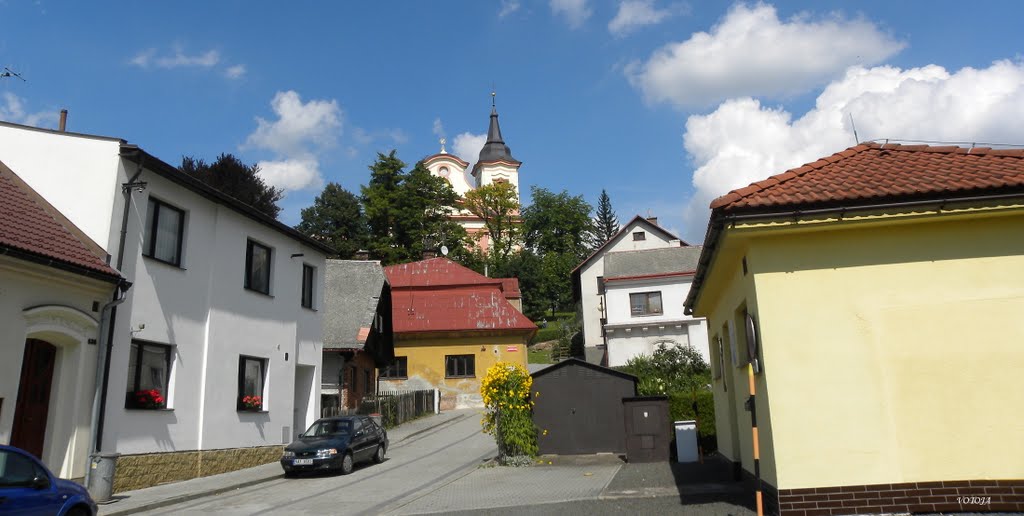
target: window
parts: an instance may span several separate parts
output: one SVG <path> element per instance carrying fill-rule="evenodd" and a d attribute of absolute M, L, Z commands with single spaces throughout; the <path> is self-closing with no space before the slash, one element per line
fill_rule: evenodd
<path fill-rule="evenodd" d="M 642 231 L 632 232 L 633 240 L 636 241 L 642 241 L 646 240 L 646 233 Z"/>
<path fill-rule="evenodd" d="M 302 290 L 301 305 L 306 308 L 313 309 L 313 291 L 315 272 L 315 268 L 307 264 L 303 264 Z"/>
<path fill-rule="evenodd" d="M 661 291 L 656 292 L 630 293 L 631 316 L 635 316 L 658 315 L 663 313 L 662 306 Z"/>
<path fill-rule="evenodd" d="M 172 346 L 134 340 L 130 344 L 130 355 L 128 368 L 126 402 L 125 407 L 133 409 L 161 409 L 166 407 L 166 400 L 171 366 Z"/>
<path fill-rule="evenodd" d="M 184 212 L 154 198 L 149 198 L 148 207 L 144 232 L 143 255 L 164 262 L 180 267 L 184 224 Z"/>
<path fill-rule="evenodd" d="M 266 359 L 245 356 L 241 356 L 239 360 L 238 410 L 262 410 L 264 406 L 264 390 L 266 367 Z"/>
<path fill-rule="evenodd" d="M 448 355 L 445 357 L 446 367 L 446 377 L 471 377 L 475 376 L 475 355 Z"/>
<path fill-rule="evenodd" d="M 268 247 L 248 239 L 246 253 L 246 267 L 245 288 L 260 292 L 268 295 L 270 291 L 271 249 Z"/>
<path fill-rule="evenodd" d="M 393 363 L 387 367 L 380 370 L 380 378 L 385 379 L 403 379 L 407 378 L 407 368 L 408 362 L 407 357 L 396 357 Z"/>
<path fill-rule="evenodd" d="M 605 287 L 604 280 L 603 276 L 598 276 L 597 279 L 597 293 L 602 296 L 605 292 Z"/>
<path fill-rule="evenodd" d="M 0 450 L 0 488 L 27 487 L 31 487 L 35 478 L 39 477 L 45 479 L 49 478 L 41 468 L 31 459 L 20 453 L 10 450 Z M 14 502 L 17 503 L 17 497 Z"/>

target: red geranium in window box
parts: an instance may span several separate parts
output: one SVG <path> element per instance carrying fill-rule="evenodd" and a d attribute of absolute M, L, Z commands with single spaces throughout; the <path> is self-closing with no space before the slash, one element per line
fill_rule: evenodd
<path fill-rule="evenodd" d="M 262 409 L 262 398 L 259 396 L 252 395 L 242 396 L 240 403 L 244 410 L 257 411 Z"/>
<path fill-rule="evenodd" d="M 153 389 L 148 390 L 141 390 L 135 391 L 134 396 L 135 403 L 138 408 L 151 409 L 160 409 L 165 407 L 165 399 L 161 394 L 159 390 Z"/>

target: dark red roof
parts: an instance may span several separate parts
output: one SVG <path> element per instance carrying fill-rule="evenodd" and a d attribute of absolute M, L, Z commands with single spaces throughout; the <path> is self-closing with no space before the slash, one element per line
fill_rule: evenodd
<path fill-rule="evenodd" d="M 531 332 L 536 330 L 536 325 L 509 303 L 506 297 L 519 297 L 518 284 L 503 278 L 489 278 L 444 258 L 434 258 L 417 262 L 388 266 L 384 270 L 392 289 L 393 328 L 395 333 L 486 331 Z"/>
<path fill-rule="evenodd" d="M 767 211 L 779 208 L 800 208 L 849 206 L 940 198 L 952 195 L 958 197 L 982 193 L 1019 192 L 1024 186 L 1024 149 L 1000 150 L 951 146 L 941 146 L 865 143 L 730 192 L 714 200 L 710 208 L 723 211 Z"/>
<path fill-rule="evenodd" d="M 115 279 L 121 277 L 118 272 L 106 264 L 104 251 L 4 164 L 0 162 L 0 247 L 12 248 L 32 256 L 54 260 L 59 264 L 100 274 Z"/>

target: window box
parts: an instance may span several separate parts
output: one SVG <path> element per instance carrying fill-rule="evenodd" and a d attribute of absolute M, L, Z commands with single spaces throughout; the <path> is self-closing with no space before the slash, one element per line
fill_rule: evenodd
<path fill-rule="evenodd" d="M 264 391 L 267 359 L 245 356 L 240 356 L 239 360 L 238 393 L 236 400 L 236 410 L 241 411 L 263 411 L 265 404 Z"/>

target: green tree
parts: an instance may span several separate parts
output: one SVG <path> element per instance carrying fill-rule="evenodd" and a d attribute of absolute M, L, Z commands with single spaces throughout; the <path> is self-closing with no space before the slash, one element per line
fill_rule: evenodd
<path fill-rule="evenodd" d="M 616 214 L 612 208 L 610 198 L 604 189 L 602 189 L 596 212 L 594 248 L 599 247 L 611 239 L 619 230 L 619 222 Z"/>
<path fill-rule="evenodd" d="M 638 377 L 638 393 L 645 396 L 687 392 L 706 389 L 711 382 L 710 367 L 703 359 L 699 352 L 690 346 L 675 346 L 669 347 L 662 344 L 655 349 L 652 355 L 640 355 L 631 359 L 619 369 Z"/>
<path fill-rule="evenodd" d="M 457 209 L 458 196 L 444 179 L 432 176 L 422 163 L 417 163 L 411 171 L 404 172 L 405 163 L 398 159 L 394 150 L 387 154 L 378 153 L 377 161 L 370 166 L 371 176 L 368 185 L 362 187 L 362 200 L 369 231 L 368 250 L 385 264 L 399 263 L 421 259 L 425 250 L 438 250 L 443 244 L 449 248 L 453 259 L 466 260 L 470 253 L 466 249 L 466 234 L 464 228 L 449 219 L 448 215 Z"/>
<path fill-rule="evenodd" d="M 232 154 L 223 153 L 212 163 L 207 163 L 202 159 L 184 156 L 179 170 L 228 195 L 253 207 L 272 218 L 276 219 L 281 209 L 277 203 L 285 196 L 282 189 L 269 185 L 258 175 L 259 169 L 258 164 L 247 165 Z"/>
<path fill-rule="evenodd" d="M 476 188 L 466 193 L 463 204 L 466 209 L 483 220 L 491 241 L 490 256 L 496 265 L 504 263 L 520 243 L 519 202 L 515 187 L 509 183 L 503 182 L 498 182 Z"/>
<path fill-rule="evenodd" d="M 585 259 L 590 249 L 589 245 L 594 229 L 594 225 L 590 215 L 592 208 L 580 195 L 573 196 L 564 190 L 557 194 L 536 186 L 531 188 L 532 204 L 522 211 L 522 222 L 525 244 L 540 255 L 551 253 L 567 254 L 579 260 Z"/>
<path fill-rule="evenodd" d="M 297 230 L 334 248 L 337 252 L 337 257 L 344 259 L 351 259 L 357 251 L 366 246 L 368 233 L 366 220 L 359 202 L 359 198 L 336 183 L 327 184 L 312 206 L 301 210 L 301 222 L 296 226 Z"/>

